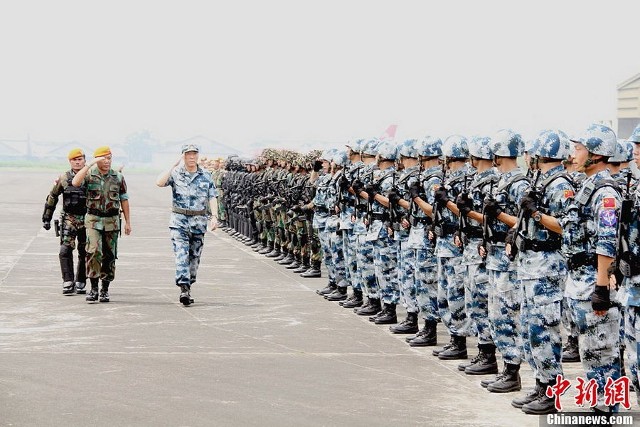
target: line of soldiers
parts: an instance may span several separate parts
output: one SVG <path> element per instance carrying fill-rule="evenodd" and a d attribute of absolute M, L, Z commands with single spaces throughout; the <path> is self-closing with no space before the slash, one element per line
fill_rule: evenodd
<path fill-rule="evenodd" d="M 617 411 L 617 405 L 605 405 L 605 387 L 625 375 L 624 354 L 626 348 L 633 388 L 639 392 L 637 342 L 640 329 L 640 195 L 629 162 L 640 163 L 640 125 L 625 142 L 606 126 L 593 124 L 580 137 L 570 138 L 561 130 L 545 130 L 526 143 L 519 134 L 506 128 L 489 137 L 450 136 L 443 141 L 434 137 L 403 141 L 357 140 L 347 145 L 347 150 L 326 150 L 313 161 L 312 155 L 299 162 L 284 156 L 276 160 L 272 151 L 262 153 L 267 162 L 254 162 L 227 174 L 222 179 L 231 234 L 297 272 L 320 274 L 319 261 L 323 260 L 330 278 L 327 287 L 317 292 L 377 324 L 390 324 L 391 333 L 410 334 L 405 341 L 412 347 L 437 346 L 437 323 L 445 325 L 451 341 L 432 353 L 442 360 L 468 359 L 467 337 L 477 336 L 478 354 L 458 368 L 469 375 L 496 374 L 480 384 L 495 394 L 521 390 L 520 367 L 524 361 L 532 367 L 536 388 L 512 401 L 512 405 L 531 415 L 557 412 L 552 391 L 562 370 L 562 361 L 581 361 L 587 378 L 597 383 L 598 411 Z M 563 358 L 561 324 L 567 328 L 568 341 Z M 398 324 L 396 309 L 401 304 L 407 317 Z M 504 366 L 499 371 L 496 353 L 500 352 Z M 517 163 L 523 154 L 527 169 Z"/>

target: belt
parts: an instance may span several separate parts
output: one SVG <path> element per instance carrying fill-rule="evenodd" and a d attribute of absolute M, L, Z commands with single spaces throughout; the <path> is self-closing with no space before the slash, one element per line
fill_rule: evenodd
<path fill-rule="evenodd" d="M 572 255 L 567 261 L 568 270 L 572 270 L 586 265 L 590 265 L 597 268 L 597 256 L 594 254 L 587 254 L 586 252 L 583 252 Z"/>
<path fill-rule="evenodd" d="M 481 228 L 469 227 L 467 228 L 468 229 L 463 231 L 464 235 L 468 238 L 481 238 L 483 237 L 483 233 Z"/>
<path fill-rule="evenodd" d="M 320 213 L 327 213 L 329 212 L 328 208 L 320 206 L 315 206 L 314 209 L 315 212 Z"/>
<path fill-rule="evenodd" d="M 173 206 L 175 207 L 172 207 L 172 212 L 189 216 L 193 216 L 204 215 L 206 214 L 206 210 L 192 210 L 184 209 L 177 207 Z"/>
<path fill-rule="evenodd" d="M 524 250 L 531 250 L 536 252 L 540 252 L 542 251 L 547 252 L 559 250 L 561 248 L 561 244 L 560 240 L 547 240 L 543 241 L 526 239 L 524 243 Z"/>
<path fill-rule="evenodd" d="M 491 238 L 489 239 L 491 243 L 505 243 L 507 233 L 505 232 L 494 232 Z"/>
<path fill-rule="evenodd" d="M 389 219 L 389 217 L 387 213 L 372 213 L 371 215 L 371 219 L 375 221 L 376 220 L 385 221 Z"/>
<path fill-rule="evenodd" d="M 102 217 L 109 217 L 118 216 L 121 210 L 117 209 L 111 209 L 105 212 L 97 210 L 98 209 L 88 208 L 87 213 L 95 216 Z"/>
<path fill-rule="evenodd" d="M 446 237 L 451 235 L 455 233 L 458 229 L 457 225 L 449 224 L 444 223 L 446 224 L 434 225 L 433 224 L 434 233 L 436 236 L 441 237 Z"/>

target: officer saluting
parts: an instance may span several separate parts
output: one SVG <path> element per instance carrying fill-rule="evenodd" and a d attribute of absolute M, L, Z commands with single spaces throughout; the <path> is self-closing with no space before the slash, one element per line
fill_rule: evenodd
<path fill-rule="evenodd" d="M 182 147 L 182 155 L 169 170 L 158 176 L 156 183 L 159 187 L 172 187 L 173 205 L 169 228 L 176 260 L 176 279 L 175 283 L 181 290 L 179 300 L 183 305 L 188 306 L 193 302 L 190 295 L 190 288 L 195 283 L 208 221 L 211 232 L 217 228 L 217 191 L 210 172 L 198 167 L 199 146 L 185 143 Z M 181 162 L 185 163 L 179 166 Z"/>
<path fill-rule="evenodd" d="M 57 179 L 46 200 L 42 221 L 43 227 L 48 230 L 52 227 L 50 223 L 60 195 L 63 195 L 63 206 L 60 218 L 60 226 L 56 228 L 56 234 L 60 236 L 60 249 L 59 256 L 63 282 L 63 294 L 85 293 L 86 279 L 86 266 L 85 257 L 86 233 L 84 225 L 84 216 L 86 212 L 86 186 L 74 187 L 71 183 L 76 173 L 85 166 L 85 156 L 81 149 L 75 148 L 69 152 L 68 157 L 71 168 Z M 73 251 L 76 246 L 76 237 L 78 241 L 78 263 L 74 282 L 74 268 Z"/>

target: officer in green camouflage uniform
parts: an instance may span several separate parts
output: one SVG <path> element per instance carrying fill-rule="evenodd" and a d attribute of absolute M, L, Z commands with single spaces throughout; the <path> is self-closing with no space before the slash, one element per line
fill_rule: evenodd
<path fill-rule="evenodd" d="M 42 219 L 45 230 L 51 229 L 51 221 L 60 195 L 63 195 L 63 207 L 61 212 L 59 230 L 56 225 L 56 234 L 60 234 L 60 246 L 59 257 L 63 282 L 63 294 L 71 295 L 75 292 L 80 294 L 85 293 L 86 277 L 85 251 L 86 239 L 86 233 L 84 225 L 84 217 L 86 210 L 86 190 L 84 186 L 77 188 L 71 185 L 71 181 L 77 172 L 85 166 L 85 154 L 77 148 L 69 151 L 68 158 L 71 168 L 56 179 L 55 183 L 46 200 Z M 73 251 L 76 247 L 76 238 L 78 242 L 78 262 L 74 281 L 74 268 Z"/>
<path fill-rule="evenodd" d="M 121 173 L 111 168 L 111 149 L 106 145 L 95 150 L 93 160 L 79 171 L 72 180 L 72 185 L 76 187 L 86 185 L 87 191 L 87 212 L 85 218 L 85 226 L 87 234 L 87 243 L 86 247 L 87 257 L 87 274 L 91 282 L 91 289 L 85 300 L 89 302 L 96 302 L 99 297 L 100 302 L 109 302 L 109 286 L 115 275 L 115 261 L 117 257 L 117 242 L 121 227 L 120 220 L 121 209 L 125 219 L 125 234 L 129 235 L 131 231 L 128 196 L 126 183 Z M 102 279 L 102 286 L 98 297 L 98 281 Z"/>

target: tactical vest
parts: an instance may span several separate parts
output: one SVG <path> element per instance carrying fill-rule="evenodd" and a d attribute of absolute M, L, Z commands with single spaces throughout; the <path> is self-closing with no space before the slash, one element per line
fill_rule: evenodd
<path fill-rule="evenodd" d="M 86 215 L 87 203 L 86 186 L 84 183 L 79 187 L 75 187 L 72 185 L 72 181 L 75 174 L 71 171 L 66 171 L 66 185 L 63 192 L 63 209 L 65 213 L 76 215 Z"/>
<path fill-rule="evenodd" d="M 432 218 L 424 213 L 420 207 L 412 200 L 410 203 L 410 222 L 413 227 L 419 222 L 420 222 L 426 225 L 431 225 L 432 221 Z M 427 182 L 433 178 L 438 177 L 442 181 L 444 177 L 442 171 L 439 170 L 422 177 L 420 172 L 419 181 L 422 187 L 424 182 Z"/>

